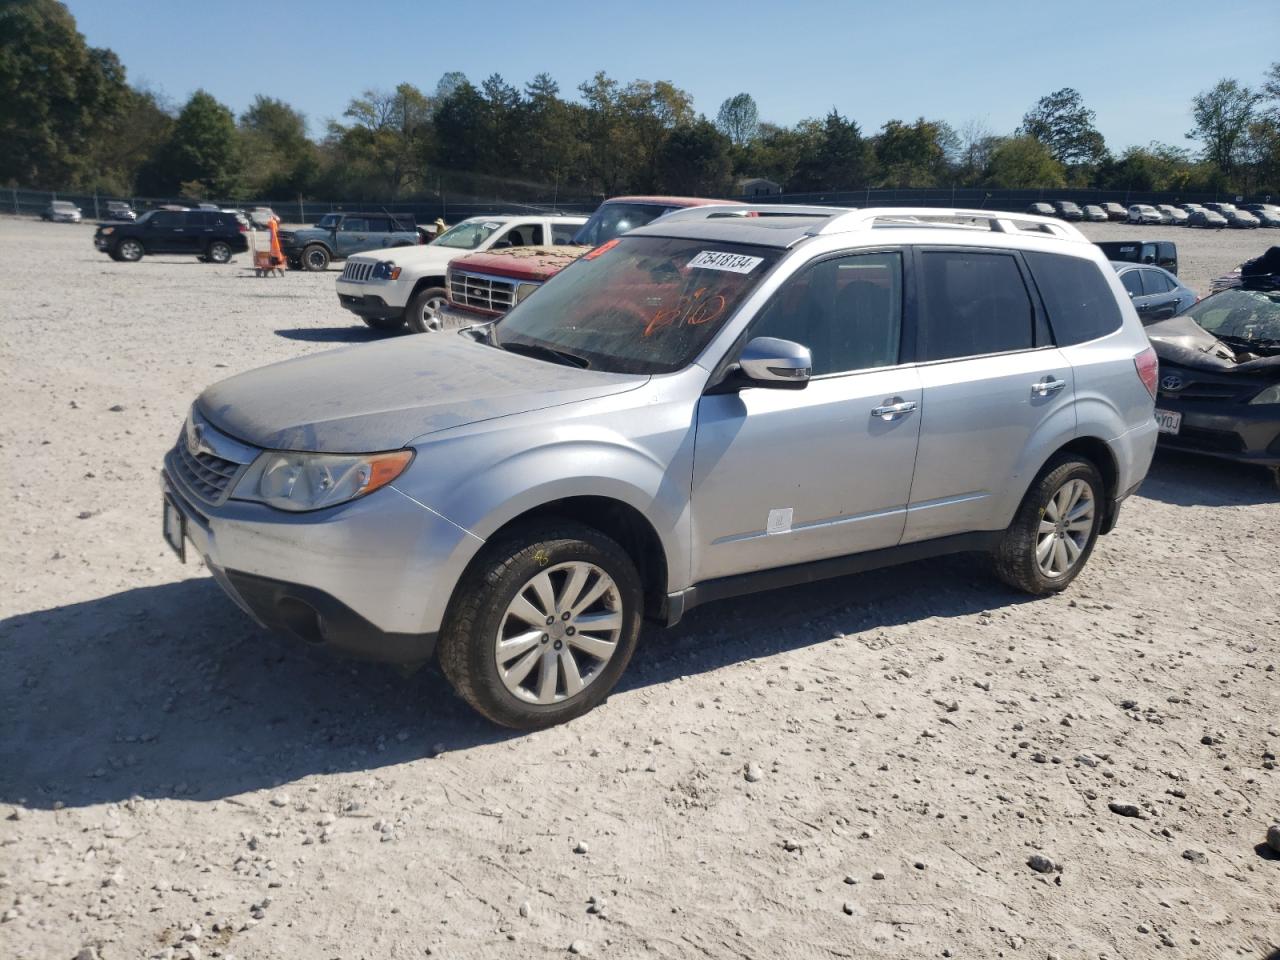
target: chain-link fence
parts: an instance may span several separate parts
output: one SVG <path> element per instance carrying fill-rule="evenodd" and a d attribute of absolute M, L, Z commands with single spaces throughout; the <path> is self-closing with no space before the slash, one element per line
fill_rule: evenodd
<path fill-rule="evenodd" d="M 1030 203 L 1067 199 L 1080 204 L 1113 201 L 1126 206 L 1135 203 L 1240 202 L 1246 200 L 1271 201 L 1271 196 L 1247 197 L 1225 193 L 1191 193 L 1112 190 L 1050 189 L 992 190 L 977 188 L 870 189 L 799 193 L 740 198 L 755 203 L 787 203 L 858 207 L 883 206 L 922 206 L 1024 211 Z M 257 207 L 270 207 L 285 223 L 313 223 L 326 213 L 337 211 L 387 212 L 413 215 L 419 223 L 441 218 L 451 224 L 471 216 L 528 212 L 590 214 L 604 197 L 593 199 L 576 198 L 571 202 L 548 199 L 544 202 L 463 196 L 453 199 L 446 195 L 422 200 L 401 202 L 310 200 L 285 201 L 217 200 L 217 207 L 248 210 Z M 172 198 L 119 197 L 93 193 L 55 192 L 10 188 L 0 190 L 0 212 L 28 216 L 41 216 L 53 201 L 68 201 L 78 206 L 86 219 L 106 219 L 108 202 L 124 202 L 140 213 L 167 205 L 191 206 L 191 202 Z"/>

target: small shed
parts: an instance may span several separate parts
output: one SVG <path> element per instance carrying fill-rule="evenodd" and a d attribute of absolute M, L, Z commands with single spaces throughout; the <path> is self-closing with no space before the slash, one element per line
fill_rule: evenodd
<path fill-rule="evenodd" d="M 739 196 L 746 198 L 777 196 L 781 194 L 781 187 L 778 183 L 762 178 L 743 178 L 735 182 Z"/>

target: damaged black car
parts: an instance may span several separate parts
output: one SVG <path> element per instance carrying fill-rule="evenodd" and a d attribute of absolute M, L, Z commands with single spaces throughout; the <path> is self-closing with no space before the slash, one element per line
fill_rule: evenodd
<path fill-rule="evenodd" d="M 1156 416 L 1164 446 L 1268 467 L 1280 485 L 1280 246 L 1267 254 L 1243 267 L 1241 285 L 1215 293 L 1179 315 L 1150 325 L 1146 329 L 1160 361 Z"/>

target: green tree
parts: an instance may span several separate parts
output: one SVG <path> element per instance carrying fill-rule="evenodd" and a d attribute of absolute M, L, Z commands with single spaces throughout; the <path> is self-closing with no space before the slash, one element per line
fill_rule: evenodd
<path fill-rule="evenodd" d="M 527 171 L 536 178 L 552 185 L 553 196 L 557 196 L 561 186 L 574 179 L 574 169 L 579 153 L 573 109 L 559 95 L 559 85 L 546 73 L 540 73 L 525 87 L 524 108 L 524 120 L 525 140 L 523 150 Z"/>
<path fill-rule="evenodd" d="M 156 192 L 169 193 L 178 190 L 223 198 L 234 196 L 239 186 L 240 164 L 241 160 L 234 117 L 229 109 L 204 90 L 197 90 L 179 112 L 168 140 L 155 159 L 148 185 Z"/>
<path fill-rule="evenodd" d="M 944 181 L 948 172 L 947 151 L 955 135 L 948 125 L 920 118 L 910 125 L 896 120 L 887 121 L 874 141 L 874 150 L 878 172 L 876 182 L 885 187 L 933 187 Z"/>
<path fill-rule="evenodd" d="M 802 191 L 845 190 L 862 188 L 869 183 L 873 162 L 872 152 L 857 123 L 844 118 L 833 108 L 822 122 L 814 149 L 806 150 L 798 160 L 789 189 Z"/>
<path fill-rule="evenodd" d="M 54 0 L 6 0 L 0 7 L 0 136 L 0 180 L 36 187 L 60 188 L 93 179 L 95 173 L 89 165 L 94 139 L 106 131 L 128 103 L 124 68 L 111 50 L 88 47 L 65 6 Z"/>
<path fill-rule="evenodd" d="M 330 125 L 330 138 L 336 144 L 338 154 L 354 165 L 353 174 L 366 182 L 365 191 L 372 187 L 384 197 L 397 197 L 408 187 L 423 180 L 423 158 L 429 151 L 428 143 L 432 132 L 432 105 L 429 99 L 411 83 L 401 83 L 393 91 L 367 90 L 360 96 L 350 101 L 343 115 L 350 123 Z"/>
<path fill-rule="evenodd" d="M 759 117 L 756 103 L 750 94 L 743 92 L 724 100 L 720 106 L 715 124 L 718 130 L 728 137 L 735 147 L 742 148 L 755 139 L 759 131 Z"/>
<path fill-rule="evenodd" d="M 731 143 L 729 138 L 703 116 L 694 121 L 678 124 L 666 139 L 658 156 L 658 184 L 661 189 L 676 194 L 710 196 L 725 195 L 729 190 L 732 170 Z"/>
<path fill-rule="evenodd" d="M 296 197 L 308 191 L 317 176 L 318 160 L 315 146 L 307 135 L 306 116 L 283 101 L 259 94 L 239 119 L 242 156 L 244 161 L 246 190 L 255 197 L 275 199 Z"/>
<path fill-rule="evenodd" d="M 1035 137 L 1025 135 L 1004 139 L 992 152 L 988 170 L 988 182 L 993 187 L 1013 189 L 1062 187 L 1066 182 L 1062 164 L 1055 158 L 1046 145 Z"/>
<path fill-rule="evenodd" d="M 477 170 L 481 167 L 483 142 L 486 128 L 486 104 L 479 90 L 464 78 L 444 99 L 437 101 L 432 121 L 434 133 L 434 158 L 437 165 L 447 170 Z"/>
<path fill-rule="evenodd" d="M 1064 166 L 1097 164 L 1106 153 L 1105 140 L 1094 126 L 1096 114 L 1086 107 L 1078 90 L 1067 87 L 1042 97 L 1024 116 L 1017 135 L 1033 137 L 1047 147 L 1054 158 Z"/>
<path fill-rule="evenodd" d="M 1192 114 L 1195 125 L 1186 137 L 1203 143 L 1205 155 L 1224 175 L 1229 176 L 1234 172 L 1251 123 L 1254 118 L 1255 107 L 1262 101 L 1262 95 L 1232 79 L 1222 79 L 1211 88 L 1196 95 L 1192 102 Z"/>
<path fill-rule="evenodd" d="M 91 141 L 85 155 L 85 172 L 79 177 L 83 188 L 124 196 L 132 194 L 139 187 L 139 179 L 146 167 L 163 148 L 171 136 L 174 122 L 172 105 L 159 94 L 145 89 L 128 88 L 122 108 Z"/>

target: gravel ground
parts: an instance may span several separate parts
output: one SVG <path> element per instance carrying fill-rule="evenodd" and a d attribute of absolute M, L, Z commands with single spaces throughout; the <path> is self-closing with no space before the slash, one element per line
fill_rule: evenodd
<path fill-rule="evenodd" d="M 91 249 L 90 228 L 1 220 L 0 461 L 5 519 L 0 554 L 0 955 L 7 958 L 300 957 L 792 957 L 1274 957 L 1280 944 L 1280 857 L 1266 846 L 1268 826 L 1280 820 L 1280 595 L 1280 496 L 1260 471 L 1164 455 L 1071 591 L 1036 601 L 1001 588 L 968 558 L 951 558 L 696 609 L 674 632 L 649 631 L 620 690 L 600 709 L 568 726 L 524 736 L 496 730 L 469 713 L 430 669 L 406 678 L 388 668 L 336 660 L 256 629 L 196 565 L 180 566 L 161 540 L 157 470 L 191 399 L 208 382 L 266 362 L 372 338 L 335 304 L 332 273 L 253 279 L 244 256 L 224 268 L 171 257 L 118 265 Z M 1275 234 L 1173 231 L 1194 287 L 1261 250 Z M 1095 237 L 1132 235 L 1136 228 L 1088 227 Z"/>

